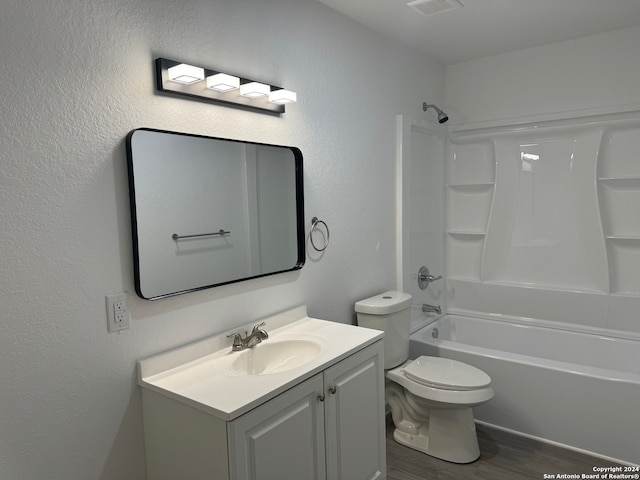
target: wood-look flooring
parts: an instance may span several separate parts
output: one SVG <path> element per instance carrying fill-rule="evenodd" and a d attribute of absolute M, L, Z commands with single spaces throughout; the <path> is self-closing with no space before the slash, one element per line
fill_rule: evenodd
<path fill-rule="evenodd" d="M 480 425 L 476 425 L 481 455 L 479 459 L 469 464 L 455 464 L 432 457 L 399 444 L 393 440 L 394 425 L 388 418 L 387 425 L 387 480 L 522 480 L 545 479 L 544 475 L 573 474 L 594 474 L 593 467 L 617 466 L 617 464 L 569 450 Z"/>

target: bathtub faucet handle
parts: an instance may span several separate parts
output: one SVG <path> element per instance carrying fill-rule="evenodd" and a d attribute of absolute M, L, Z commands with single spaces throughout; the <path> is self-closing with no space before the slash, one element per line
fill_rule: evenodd
<path fill-rule="evenodd" d="M 421 289 L 426 289 L 429 283 L 437 280 L 442 279 L 442 275 L 436 277 L 430 274 L 429 270 L 426 266 L 422 266 L 419 270 L 418 275 L 418 284 Z"/>

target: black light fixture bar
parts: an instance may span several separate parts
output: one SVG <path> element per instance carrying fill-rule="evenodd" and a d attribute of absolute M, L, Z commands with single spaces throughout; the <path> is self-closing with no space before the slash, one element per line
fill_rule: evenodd
<path fill-rule="evenodd" d="M 285 112 L 285 105 L 269 102 L 268 96 L 254 98 L 241 96 L 238 89 L 222 92 L 207 88 L 206 78 L 217 73 L 227 73 L 203 67 L 206 79 L 189 84 L 185 84 L 170 80 L 168 70 L 172 67 L 182 64 L 181 62 L 158 57 L 155 62 L 156 72 L 156 86 L 158 91 L 210 102 L 226 106 L 256 111 L 263 113 L 281 114 Z M 240 85 L 258 81 L 247 78 L 240 77 Z M 279 86 L 269 85 L 271 91 L 280 90 Z"/>

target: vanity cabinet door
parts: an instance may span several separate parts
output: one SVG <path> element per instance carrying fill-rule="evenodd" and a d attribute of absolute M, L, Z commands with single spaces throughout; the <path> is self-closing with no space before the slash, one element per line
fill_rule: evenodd
<path fill-rule="evenodd" d="M 385 403 L 384 396 L 383 344 L 379 341 L 324 371 L 325 372 L 325 424 L 327 471 L 327 480 L 382 480 L 386 478 L 386 456 L 384 414 Z"/>
<path fill-rule="evenodd" d="M 254 409 L 228 424 L 230 475 L 231 480 L 322 480 L 326 479 L 325 464 L 324 414 L 324 403 L 319 399 L 323 391 L 323 375 L 318 374 Z"/>

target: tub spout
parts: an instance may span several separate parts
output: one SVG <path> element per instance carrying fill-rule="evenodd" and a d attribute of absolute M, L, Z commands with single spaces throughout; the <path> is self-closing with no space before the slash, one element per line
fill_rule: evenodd
<path fill-rule="evenodd" d="M 437 306 L 427 304 L 423 304 L 422 307 L 422 311 L 426 313 L 435 313 L 440 314 L 442 313 L 441 308 L 438 304 Z"/>

